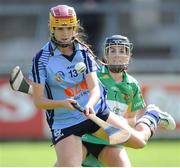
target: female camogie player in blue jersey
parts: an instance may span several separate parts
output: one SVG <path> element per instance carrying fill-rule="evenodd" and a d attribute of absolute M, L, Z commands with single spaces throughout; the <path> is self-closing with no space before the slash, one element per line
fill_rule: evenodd
<path fill-rule="evenodd" d="M 56 150 L 58 166 L 81 166 L 83 158 L 82 142 L 80 137 L 85 133 L 91 133 L 96 131 L 100 128 L 96 124 L 89 120 L 87 120 L 87 117 L 74 108 L 72 104 L 78 101 L 81 106 L 85 107 L 86 115 L 95 111 L 98 117 L 104 120 L 108 120 L 109 114 L 105 100 L 106 93 L 102 86 L 98 84 L 98 79 L 96 73 L 97 67 L 91 52 L 88 47 L 81 42 L 78 33 L 79 25 L 74 8 L 64 5 L 59 5 L 50 9 L 49 18 L 50 40 L 36 55 L 33 59 L 32 68 L 30 72 L 29 78 L 33 87 L 33 99 L 36 107 L 46 109 L 47 122 L 48 122 L 52 135 L 52 140 Z M 86 71 L 83 73 L 78 73 L 74 66 L 79 62 L 83 62 L 86 66 Z"/>
<path fill-rule="evenodd" d="M 146 112 L 139 124 L 146 126 L 146 129 L 137 131 L 130 127 L 125 121 L 121 123 L 118 117 L 108 109 L 106 102 L 106 92 L 98 80 L 96 73 L 97 67 L 93 57 L 93 53 L 90 50 L 79 37 L 79 24 L 76 17 L 76 14 L 73 8 L 66 5 L 59 5 L 51 8 L 49 16 L 50 41 L 41 49 L 33 59 L 33 63 L 29 78 L 33 87 L 33 98 L 35 105 L 39 108 L 46 109 L 46 115 L 48 124 L 52 134 L 52 141 L 55 147 L 57 158 L 56 166 L 81 166 L 82 161 L 85 159 L 87 153 L 86 149 L 81 140 L 81 136 L 86 133 L 93 133 L 99 130 L 99 127 L 91 121 L 86 118 L 89 114 L 95 112 L 98 117 L 117 127 L 122 127 L 122 123 L 125 125 L 123 127 L 128 129 L 131 135 L 127 143 L 129 146 L 136 147 L 141 147 L 146 143 L 145 132 L 146 130 L 150 131 L 156 129 L 157 125 L 166 123 L 166 127 L 174 128 L 175 126 L 174 119 L 166 113 L 163 114 L 156 106 L 152 106 L 148 107 Z M 78 73 L 74 66 L 80 62 L 84 62 L 86 66 L 86 71 L 83 73 Z M 81 106 L 85 107 L 85 115 L 74 109 L 71 103 L 75 103 L 78 101 Z M 111 160 L 104 152 L 100 159 L 104 165 L 109 166 L 119 166 L 117 161 L 114 165 L 104 163 L 104 159 Z M 108 153 L 108 148 L 106 152 Z"/>

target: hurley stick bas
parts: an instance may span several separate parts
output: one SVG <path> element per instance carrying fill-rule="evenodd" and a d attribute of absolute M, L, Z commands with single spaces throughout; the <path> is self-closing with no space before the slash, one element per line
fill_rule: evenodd
<path fill-rule="evenodd" d="M 96 116 L 96 114 L 92 113 L 90 113 L 90 114 L 86 116 L 91 120 L 104 130 L 104 131 L 106 135 L 105 137 L 108 142 L 112 145 L 124 143 L 125 142 L 129 139 L 130 135 L 129 131 L 123 128 L 118 128 L 110 124 Z M 84 113 L 85 111 L 86 110 L 77 103 L 74 103 L 72 104 L 75 109 L 79 110 L 79 111 Z"/>

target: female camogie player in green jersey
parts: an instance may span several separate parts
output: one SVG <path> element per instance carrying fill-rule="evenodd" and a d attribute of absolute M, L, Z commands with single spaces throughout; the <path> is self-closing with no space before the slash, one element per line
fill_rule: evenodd
<path fill-rule="evenodd" d="M 136 79 L 129 75 L 126 70 L 127 70 L 130 58 L 131 58 L 133 45 L 130 43 L 128 38 L 120 35 L 114 35 L 105 39 L 105 43 L 104 50 L 104 56 L 103 60 L 104 60 L 107 66 L 102 66 L 100 72 L 98 72 L 98 76 L 100 80 L 107 90 L 107 103 L 111 111 L 120 116 L 122 116 L 128 120 L 129 125 L 134 127 L 136 123 L 136 118 L 138 111 L 144 108 L 145 104 L 141 91 L 140 87 Z M 103 140 L 98 139 L 94 136 L 90 134 L 86 134 L 81 138 L 87 142 L 89 147 L 88 150 L 92 153 L 97 156 L 100 150 L 102 150 L 100 157 L 104 152 L 109 153 L 109 158 L 111 156 L 116 157 L 116 164 L 113 158 L 113 163 L 109 163 L 109 160 L 105 160 L 104 162 L 107 162 L 107 165 L 111 165 L 114 163 L 117 167 L 117 165 L 122 167 L 126 166 L 130 167 L 131 165 L 127 154 L 123 146 L 115 147 L 107 147 L 105 148 Z M 98 151 L 93 149 L 97 148 L 94 146 L 98 146 Z M 88 164 L 88 159 L 87 161 L 83 164 Z M 98 145 L 94 144 L 98 142 Z"/>
<path fill-rule="evenodd" d="M 109 101 L 108 103 L 112 111 L 115 111 L 116 113 L 120 113 L 120 111 L 128 111 L 123 115 L 127 118 L 130 118 L 130 124 L 133 125 L 136 123 L 135 129 L 129 127 L 127 123 L 123 121 L 124 127 L 128 129 L 131 135 L 125 145 L 135 148 L 140 148 L 144 146 L 150 137 L 156 129 L 158 125 L 166 128 L 173 129 L 175 128 L 175 123 L 172 117 L 155 106 L 148 106 L 144 115 L 135 123 L 135 113 L 131 113 L 130 111 L 136 111 L 144 107 L 144 102 L 141 96 L 138 86 L 132 83 L 136 83 L 125 71 L 129 62 L 131 54 L 131 46 L 127 38 L 123 38 L 113 41 L 114 37 L 108 42 L 105 48 L 106 57 L 107 63 L 107 70 L 109 70 L 109 73 L 105 74 L 102 73 L 99 77 L 102 81 L 109 78 L 109 80 L 113 85 L 117 84 L 117 87 L 110 87 L 108 91 L 109 92 L 113 93 L 108 96 Z M 107 142 L 102 139 L 97 140 L 87 137 L 87 141 L 84 135 L 81 140 L 90 142 L 92 140 L 92 143 L 84 143 L 83 151 L 79 151 L 76 156 L 80 159 L 79 153 L 83 153 L 83 156 L 87 154 L 87 150 L 91 152 L 88 147 L 88 144 L 99 143 L 104 145 L 100 147 L 99 151 L 94 154 L 92 150 L 93 155 L 97 154 L 97 159 L 101 162 L 103 166 L 131 166 L 127 158 L 123 159 L 125 151 L 116 146 L 110 146 Z M 11 84 L 15 90 L 18 90 L 23 92 L 32 94 L 34 90 L 25 89 L 25 87 L 30 87 L 30 85 L 24 83 L 24 79 L 22 78 L 22 74 L 19 69 L 15 76 L 13 71 L 13 77 L 10 84 Z M 121 120 L 116 116 L 111 113 L 111 117 L 108 121 L 110 124 L 115 123 L 112 121 L 116 121 L 116 125 L 122 125 Z M 61 161 L 56 162 L 56 166 L 64 165 L 68 166 L 70 160 L 66 160 L 67 164 L 62 164 L 62 158 L 58 157 Z M 64 19 L 69 19 L 69 17 L 57 17 L 56 19 L 60 22 L 65 23 Z M 101 133 L 100 131 L 96 131 L 94 135 L 100 137 Z M 58 10 L 54 11 L 55 14 L 61 12 L 58 6 Z M 71 161 L 71 165 L 78 165 Z M 111 45 L 111 43 L 118 44 L 117 45 Z M 69 46 L 63 46 L 63 48 L 67 48 Z M 18 89 L 13 86 L 18 85 Z M 57 45 L 55 40 L 53 44 Z M 63 150 L 59 150 L 61 155 L 62 151 Z M 103 70 L 102 66 L 102 72 L 107 72 Z M 72 45 L 74 40 L 72 40 L 71 43 Z M 128 85 L 124 84 L 123 83 L 129 83 Z M 56 22 L 54 22 L 55 26 L 56 27 Z M 67 5 L 66 8 L 70 8 Z M 111 82 L 114 80 L 114 83 Z M 75 151 L 72 152 L 75 154 Z M 120 83 L 122 82 L 122 86 Z M 105 99 L 103 103 L 105 103 Z M 98 149 L 97 147 L 94 148 Z"/>

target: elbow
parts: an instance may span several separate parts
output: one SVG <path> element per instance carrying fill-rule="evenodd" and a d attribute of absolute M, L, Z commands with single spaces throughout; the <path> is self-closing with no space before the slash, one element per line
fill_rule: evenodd
<path fill-rule="evenodd" d="M 142 141 L 139 146 L 138 148 L 141 149 L 145 147 L 147 143 L 144 141 Z"/>
<path fill-rule="evenodd" d="M 147 143 L 147 142 L 142 140 L 141 142 L 140 140 L 140 142 L 136 144 L 135 148 L 137 149 L 141 149 L 145 147 Z"/>
<path fill-rule="evenodd" d="M 37 107 L 35 108 L 41 109 L 45 109 L 43 107 L 43 103 L 41 99 L 37 100 L 34 100 L 34 105 Z"/>
<path fill-rule="evenodd" d="M 40 109 L 44 109 L 43 108 L 40 102 L 34 102 L 34 103 L 36 107 L 36 108 Z"/>
<path fill-rule="evenodd" d="M 130 140 L 125 143 L 125 146 L 130 147 L 136 149 L 141 149 L 145 147 L 147 143 L 146 141 L 139 139 L 134 139 L 136 140 L 132 139 L 134 140 Z"/>

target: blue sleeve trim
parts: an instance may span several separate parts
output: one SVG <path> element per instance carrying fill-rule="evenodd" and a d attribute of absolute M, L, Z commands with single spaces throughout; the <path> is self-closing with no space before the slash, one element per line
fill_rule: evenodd
<path fill-rule="evenodd" d="M 39 53 L 38 52 L 36 56 L 33 60 L 33 66 L 32 71 L 34 82 L 36 82 L 40 83 L 39 68 L 39 60 L 42 54 L 43 50 L 42 49 Z"/>

